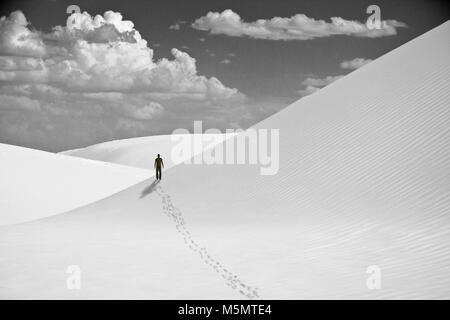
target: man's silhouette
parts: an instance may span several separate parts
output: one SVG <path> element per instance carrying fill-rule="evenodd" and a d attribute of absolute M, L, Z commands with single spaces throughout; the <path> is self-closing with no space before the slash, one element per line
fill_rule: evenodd
<path fill-rule="evenodd" d="M 161 168 L 164 168 L 163 160 L 160 156 L 160 154 L 158 154 L 156 160 L 155 158 L 154 167 L 156 170 L 156 179 L 161 180 L 161 175 L 162 171 Z"/>

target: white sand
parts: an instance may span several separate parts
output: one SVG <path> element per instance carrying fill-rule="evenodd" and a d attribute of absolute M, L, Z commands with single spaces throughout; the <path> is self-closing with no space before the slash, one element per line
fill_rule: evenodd
<path fill-rule="evenodd" d="M 145 170 L 103 162 L 82 159 L 26 148 L 4 144 L 0 144 L 0 225 L 22 222 L 62 213 L 104 198 L 146 179 L 152 176 L 153 172 Z"/>

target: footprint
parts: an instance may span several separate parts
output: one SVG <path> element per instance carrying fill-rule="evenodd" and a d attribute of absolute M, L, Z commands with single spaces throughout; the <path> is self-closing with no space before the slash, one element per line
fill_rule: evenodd
<path fill-rule="evenodd" d="M 208 252 L 205 247 L 200 247 L 194 240 L 189 230 L 187 229 L 185 221 L 181 211 L 173 205 L 170 196 L 166 194 L 159 184 L 156 189 L 156 190 L 161 199 L 163 212 L 173 220 L 178 233 L 182 236 L 187 247 L 192 251 L 198 253 L 202 261 L 213 268 L 215 272 L 219 274 L 225 281 L 226 285 L 237 291 L 242 295 L 250 299 L 255 299 L 259 298 L 258 289 L 246 285 L 239 280 L 237 276 L 233 274 L 221 265 L 221 263 L 213 258 Z"/>

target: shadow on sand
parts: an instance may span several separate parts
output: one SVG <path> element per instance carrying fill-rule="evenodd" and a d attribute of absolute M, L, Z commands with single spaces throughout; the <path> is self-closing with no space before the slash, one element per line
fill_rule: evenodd
<path fill-rule="evenodd" d="M 142 192 L 140 198 L 143 198 L 153 192 L 158 184 L 159 184 L 160 180 L 154 180 L 151 185 L 147 186 Z"/>

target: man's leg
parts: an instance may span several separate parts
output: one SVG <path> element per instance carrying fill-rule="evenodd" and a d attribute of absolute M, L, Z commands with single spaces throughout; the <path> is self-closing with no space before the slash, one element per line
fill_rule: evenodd
<path fill-rule="evenodd" d="M 160 166 L 159 171 L 159 180 L 161 180 L 162 176 L 162 169 Z"/>

